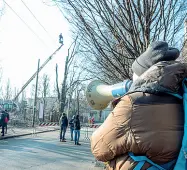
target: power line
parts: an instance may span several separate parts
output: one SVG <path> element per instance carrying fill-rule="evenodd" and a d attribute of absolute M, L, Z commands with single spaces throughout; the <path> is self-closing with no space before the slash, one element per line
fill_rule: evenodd
<path fill-rule="evenodd" d="M 33 34 L 45 45 L 45 47 L 49 48 L 48 47 L 48 46 L 37 34 L 36 32 L 35 34 L 35 31 L 22 19 L 15 11 L 8 3 L 4 0 L 4 2 L 12 11 L 18 18 L 22 21 Z"/>
<path fill-rule="evenodd" d="M 60 10 L 60 11 L 63 15 L 63 12 L 59 5 L 55 0 L 54 2 L 59 10 Z"/>
<path fill-rule="evenodd" d="M 28 10 L 39 24 L 44 30 L 46 32 L 53 42 L 55 42 L 55 41 L 49 33 L 41 23 L 30 9 L 23 0 L 20 1 L 23 3 L 23 4 Z"/>

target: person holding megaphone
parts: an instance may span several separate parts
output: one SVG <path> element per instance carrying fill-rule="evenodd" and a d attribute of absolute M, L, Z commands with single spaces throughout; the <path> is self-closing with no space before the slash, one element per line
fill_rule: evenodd
<path fill-rule="evenodd" d="M 98 161 L 108 162 L 107 169 L 110 170 L 132 170 L 136 168 L 144 170 L 153 167 L 163 167 L 163 169 L 173 169 L 180 150 L 183 134 L 184 116 L 182 101 L 169 93 L 179 93 L 182 80 L 187 76 L 187 66 L 186 64 L 175 61 L 179 56 L 179 50 L 175 48 L 169 47 L 167 42 L 159 41 L 155 41 L 150 44 L 146 51 L 137 58 L 132 65 L 133 75 L 133 82 L 127 94 L 119 98 L 117 103 L 114 104 L 114 108 L 105 121 L 92 135 L 91 140 L 91 151 Z"/>

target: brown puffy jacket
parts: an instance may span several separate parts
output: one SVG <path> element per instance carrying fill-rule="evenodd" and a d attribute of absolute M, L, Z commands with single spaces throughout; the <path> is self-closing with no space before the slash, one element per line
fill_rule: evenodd
<path fill-rule="evenodd" d="M 109 162 L 108 170 L 132 170 L 138 162 L 135 162 L 129 157 L 128 152 L 132 152 L 136 155 L 142 155 L 146 156 L 154 162 L 161 165 L 177 158 L 181 145 L 183 133 L 183 126 L 184 122 L 183 117 L 183 111 L 182 100 L 170 95 L 166 92 L 180 93 L 180 89 L 183 78 L 187 76 L 187 66 L 184 64 L 176 62 L 160 62 L 152 67 L 141 76 L 138 80 L 133 83 L 129 92 L 127 95 L 123 96 L 112 112 L 109 115 L 105 121 L 93 134 L 91 138 L 91 148 L 92 152 L 97 159 L 104 162 Z M 147 169 L 151 165 L 147 163 L 143 166 L 142 170 Z"/>

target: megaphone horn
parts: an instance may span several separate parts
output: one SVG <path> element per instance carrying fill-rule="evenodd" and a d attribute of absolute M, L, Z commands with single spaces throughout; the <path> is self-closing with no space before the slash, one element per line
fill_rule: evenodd
<path fill-rule="evenodd" d="M 98 110 L 102 110 L 106 108 L 112 99 L 123 96 L 123 95 L 127 93 L 130 88 L 132 81 L 130 80 L 126 80 L 120 83 L 119 83 L 112 85 L 107 85 L 102 82 L 103 81 L 97 80 L 93 80 L 95 81 L 90 82 L 87 87 L 86 90 L 86 97 L 89 104 L 93 109 Z"/>

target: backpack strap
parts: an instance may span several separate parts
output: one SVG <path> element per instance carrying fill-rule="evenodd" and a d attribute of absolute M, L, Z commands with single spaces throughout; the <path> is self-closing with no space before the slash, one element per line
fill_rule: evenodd
<path fill-rule="evenodd" d="M 130 152 L 128 153 L 131 158 L 136 162 L 138 162 L 138 163 L 134 169 L 135 170 L 141 170 L 141 169 L 145 163 L 146 162 L 147 162 L 154 166 L 152 166 L 146 170 L 166 170 L 172 166 L 176 161 L 177 160 L 173 160 L 165 164 L 161 165 L 161 166 L 155 163 L 145 156 L 136 156 L 131 152 Z"/>
<path fill-rule="evenodd" d="M 147 162 L 156 167 L 160 170 L 166 170 L 164 168 L 156 164 L 149 159 L 145 156 L 133 156 L 135 155 L 131 152 L 130 151 L 129 155 L 134 161 L 138 162 L 144 162 L 144 163 Z M 141 169 L 138 169 L 136 168 L 133 170 L 138 170 L 142 169 L 140 168 L 144 165 L 142 165 L 142 163 L 141 164 L 142 166 L 140 167 L 140 165 L 137 166 Z"/>
<path fill-rule="evenodd" d="M 145 161 L 142 161 L 138 162 L 138 163 L 134 169 L 135 170 L 141 170 L 141 169 L 145 163 Z"/>
<path fill-rule="evenodd" d="M 184 114 L 184 133 L 183 137 L 182 144 L 179 154 L 177 161 L 175 165 L 174 170 L 180 170 L 187 169 L 187 78 L 185 78 L 182 83 L 183 89 L 183 98 Z"/>
<path fill-rule="evenodd" d="M 183 99 L 183 96 L 180 95 L 176 93 L 172 93 L 168 92 L 166 93 L 169 94 L 177 98 L 182 99 Z"/>

